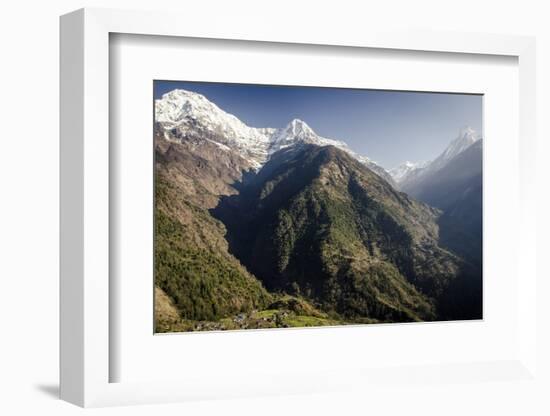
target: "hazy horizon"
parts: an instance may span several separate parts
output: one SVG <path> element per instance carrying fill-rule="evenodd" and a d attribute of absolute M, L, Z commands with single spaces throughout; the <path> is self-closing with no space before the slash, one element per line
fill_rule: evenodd
<path fill-rule="evenodd" d="M 470 126 L 481 136 L 482 132 L 482 95 L 371 90 L 318 87 L 282 86 L 174 81 L 154 81 L 154 98 L 158 99 L 165 93 L 175 89 L 184 89 L 202 94 L 223 110 L 234 115 L 250 127 L 283 127 L 294 118 L 302 119 L 320 136 L 344 141 L 354 151 L 375 161 L 386 169 L 390 169 L 406 161 L 417 162 L 432 160 L 439 155 L 458 134 L 462 127 Z"/>

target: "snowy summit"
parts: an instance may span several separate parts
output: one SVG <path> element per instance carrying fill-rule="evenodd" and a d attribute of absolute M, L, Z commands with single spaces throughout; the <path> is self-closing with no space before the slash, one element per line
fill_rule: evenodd
<path fill-rule="evenodd" d="M 408 161 L 390 170 L 389 172 L 393 179 L 397 184 L 401 184 L 413 179 L 417 179 L 424 175 L 438 171 L 459 154 L 481 139 L 477 132 L 470 127 L 465 127 L 460 130 L 458 135 L 437 158 L 430 162 L 413 163 Z"/>
<path fill-rule="evenodd" d="M 257 128 L 248 126 L 232 114 L 227 113 L 201 94 L 181 89 L 176 89 L 165 94 L 159 99 L 155 100 L 155 120 L 164 132 L 164 136 L 167 140 L 178 141 L 183 139 L 189 134 L 199 132 L 204 139 L 209 140 L 217 144 L 222 148 L 228 148 L 236 151 L 256 169 L 260 169 L 269 159 L 271 155 L 281 149 L 305 143 L 323 146 L 332 145 L 345 151 L 366 165 L 389 182 L 393 182 L 388 172 L 365 156 L 359 155 L 352 151 L 345 142 L 319 136 L 307 123 L 299 119 L 292 120 L 284 128 Z"/>

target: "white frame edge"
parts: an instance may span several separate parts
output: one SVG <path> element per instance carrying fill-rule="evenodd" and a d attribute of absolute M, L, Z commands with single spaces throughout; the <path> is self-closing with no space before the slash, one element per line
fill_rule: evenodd
<path fill-rule="evenodd" d="M 310 27 L 307 32 L 291 27 L 282 32 L 274 23 L 250 21 L 250 26 L 233 27 L 232 22 L 219 16 L 209 16 L 208 24 L 199 18 L 189 19 L 182 26 L 178 15 L 172 13 L 92 9 L 81 9 L 60 18 L 60 254 L 60 396 L 64 400 L 83 407 L 177 401 L 209 397 L 208 392 L 198 393 L 183 382 L 137 384 L 109 383 L 109 112 L 109 33 L 119 33 L 342 46 L 515 56 L 519 59 L 520 81 L 520 146 L 522 217 L 519 244 L 536 240 L 536 203 L 534 186 L 536 151 L 536 113 L 535 38 L 503 35 L 398 31 L 381 32 L 352 28 L 332 32 L 325 27 Z M 534 376 L 536 368 L 536 252 L 522 254 L 519 265 L 529 283 L 528 288 L 518 293 L 521 328 L 520 362 Z"/>
<path fill-rule="evenodd" d="M 84 302 L 83 277 L 83 232 L 80 228 L 83 224 L 83 136 L 84 113 L 82 104 L 84 80 L 84 61 L 83 57 L 84 45 L 84 12 L 75 12 L 62 18 L 60 32 L 60 219 L 60 397 L 75 404 L 84 404 L 84 371 L 82 367 L 84 360 L 84 343 L 83 333 L 84 311 L 82 307 Z"/>

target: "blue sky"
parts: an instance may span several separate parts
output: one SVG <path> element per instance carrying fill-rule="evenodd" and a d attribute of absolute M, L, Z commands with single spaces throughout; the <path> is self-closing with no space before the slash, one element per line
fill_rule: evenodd
<path fill-rule="evenodd" d="M 154 98 L 159 98 L 165 93 L 177 88 L 187 89 L 204 95 L 225 111 L 233 114 L 249 126 L 258 127 L 283 127 L 294 118 L 302 119 L 319 135 L 329 138 L 343 140 L 355 151 L 370 158 L 389 169 L 407 160 L 415 162 L 433 159 L 443 151 L 450 141 L 454 139 L 462 127 L 469 126 L 482 133 L 482 95 L 430 93 L 313 87 L 302 87 L 171 81 L 154 81 Z"/>

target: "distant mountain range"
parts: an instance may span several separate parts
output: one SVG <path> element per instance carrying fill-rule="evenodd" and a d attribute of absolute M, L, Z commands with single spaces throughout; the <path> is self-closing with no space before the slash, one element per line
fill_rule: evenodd
<path fill-rule="evenodd" d="M 413 174 L 413 172 L 419 171 L 425 167 L 430 163 L 428 162 L 413 162 L 407 161 L 402 164 L 388 171 L 395 183 L 398 184 L 404 181 Z"/>
<path fill-rule="evenodd" d="M 156 330 L 167 331 L 277 327 L 481 318 L 481 142 L 471 130 L 464 130 L 442 155 L 432 162 L 417 166 L 411 164 L 388 172 L 368 158 L 355 153 L 342 141 L 320 137 L 302 120 L 293 120 L 283 128 L 259 128 L 249 127 L 199 94 L 183 90 L 174 90 L 155 102 L 155 225 Z"/>
<path fill-rule="evenodd" d="M 443 168 L 454 158 L 467 149 L 482 138 L 470 127 L 466 127 L 461 130 L 459 134 L 435 160 L 427 162 L 414 163 L 408 161 L 390 170 L 390 174 L 399 188 L 405 191 L 415 188 L 417 184 L 421 182 L 424 178 L 434 174 L 438 171 Z"/>
<path fill-rule="evenodd" d="M 392 171 L 395 182 L 400 190 L 415 198 L 443 211 L 443 215 L 439 218 L 440 232 L 440 242 L 455 252 L 481 267 L 482 255 L 482 188 L 483 140 L 472 128 L 463 128 L 460 133 L 449 145 L 442 154 L 432 161 L 409 169 L 401 175 L 396 171 Z"/>

